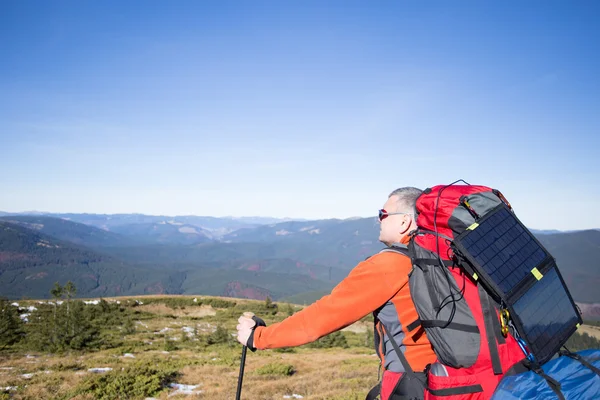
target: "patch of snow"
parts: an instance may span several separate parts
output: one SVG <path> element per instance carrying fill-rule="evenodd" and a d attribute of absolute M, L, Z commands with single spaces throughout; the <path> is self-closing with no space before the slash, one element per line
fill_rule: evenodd
<path fill-rule="evenodd" d="M 25 314 L 20 314 L 20 318 L 21 318 L 23 322 L 28 322 L 28 317 L 31 315 L 28 313 L 23 313 Z"/>
<path fill-rule="evenodd" d="M 193 302 L 197 302 L 197 298 L 195 298 L 194 297 Z"/>
<path fill-rule="evenodd" d="M 304 397 L 301 395 L 297 394 L 294 394 L 290 395 L 283 395 L 283 398 L 288 399 L 294 398 L 295 399 L 301 399 Z"/>
<path fill-rule="evenodd" d="M 171 328 L 166 327 L 164 328 L 157 333 L 165 333 L 172 330 Z"/>
<path fill-rule="evenodd" d="M 196 390 L 196 388 L 200 386 L 200 384 L 196 385 L 189 385 L 174 383 L 172 383 L 168 386 L 176 390 L 173 393 L 169 394 L 169 397 L 172 396 L 179 394 L 184 394 L 188 395 L 199 394 L 203 392 L 202 390 Z"/>
<path fill-rule="evenodd" d="M 34 374 L 32 373 L 28 373 L 21 375 L 21 376 L 26 379 L 30 379 L 32 378 Z"/>
<path fill-rule="evenodd" d="M 98 300 L 92 300 L 90 301 L 84 301 L 85 304 L 88 304 L 97 305 L 101 302 Z"/>
<path fill-rule="evenodd" d="M 276 231 L 276 235 L 277 235 L 283 236 L 288 235 L 292 233 L 283 229 L 282 230 Z"/>
<path fill-rule="evenodd" d="M 19 304 L 15 302 L 10 304 L 12 305 L 11 306 L 19 307 Z"/>
<path fill-rule="evenodd" d="M 308 226 L 310 227 L 305 227 L 300 229 L 300 233 L 301 232 L 313 229 L 315 227 L 313 226 Z"/>
<path fill-rule="evenodd" d="M 123 356 L 123 357 L 128 358 L 135 358 L 135 356 L 131 353 L 125 353 Z"/>
<path fill-rule="evenodd" d="M 104 373 L 110 371 L 112 371 L 112 368 L 108 367 L 105 367 L 101 368 L 92 368 L 88 369 L 88 372 L 97 373 Z"/>
<path fill-rule="evenodd" d="M 313 234 L 320 234 L 320 229 L 318 228 L 316 229 L 314 229 L 307 232 L 312 235 Z"/>
<path fill-rule="evenodd" d="M 14 391 L 18 389 L 18 386 L 8 386 L 4 387 L 0 387 L 0 391 Z"/>
<path fill-rule="evenodd" d="M 37 308 L 33 306 L 29 306 L 28 308 L 27 306 L 27 310 L 31 312 L 36 311 L 37 309 Z"/>

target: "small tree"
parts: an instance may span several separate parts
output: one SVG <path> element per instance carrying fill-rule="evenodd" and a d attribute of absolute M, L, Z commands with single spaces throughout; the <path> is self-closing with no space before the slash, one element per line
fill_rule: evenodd
<path fill-rule="evenodd" d="M 0 351 L 7 347 L 20 341 L 23 336 L 22 323 L 16 308 L 10 304 L 8 300 L 4 298 L 0 298 Z"/>
<path fill-rule="evenodd" d="M 265 306 L 264 304 L 267 313 L 271 313 L 269 314 L 273 315 L 277 314 L 278 310 L 278 305 L 272 302 L 271 298 L 268 295 L 265 300 Z"/>
<path fill-rule="evenodd" d="M 374 331 L 372 327 L 368 327 L 370 328 L 367 328 L 365 343 L 365 347 L 369 347 L 373 346 L 374 340 Z"/>
<path fill-rule="evenodd" d="M 123 325 L 123 333 L 126 334 L 130 334 L 135 333 L 136 330 L 135 325 L 131 317 L 127 317 L 124 322 Z"/>
<path fill-rule="evenodd" d="M 293 315 L 295 311 L 293 307 L 288 303 L 285 311 L 288 316 L 292 316 Z"/>
<path fill-rule="evenodd" d="M 231 338 L 228 332 L 225 328 L 220 325 L 218 325 L 215 331 L 208 335 L 206 341 L 208 345 L 218 344 L 225 343 L 229 343 Z"/>
<path fill-rule="evenodd" d="M 75 296 L 77 290 L 75 286 L 72 281 L 68 281 L 63 288 L 63 294 L 66 295 L 67 301 L 67 316 L 66 320 L 67 326 L 66 325 L 67 331 L 69 330 L 70 310 L 70 302 L 71 298 Z M 71 334 L 74 335 L 74 325 L 71 330 Z"/>
<path fill-rule="evenodd" d="M 58 302 L 62 297 L 64 289 L 59 283 L 60 282 L 56 282 L 50 292 L 54 301 L 54 311 L 53 322 L 52 337 L 51 341 L 55 343 L 58 341 L 58 329 L 57 316 Z"/>

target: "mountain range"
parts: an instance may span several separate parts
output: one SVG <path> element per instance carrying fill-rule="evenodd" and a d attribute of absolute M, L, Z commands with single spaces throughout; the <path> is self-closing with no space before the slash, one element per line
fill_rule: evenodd
<path fill-rule="evenodd" d="M 204 294 L 262 299 L 268 296 L 276 300 L 290 299 L 296 302 L 310 302 L 331 290 L 359 262 L 383 248 L 382 244 L 377 241 L 379 226 L 375 218 L 332 219 L 307 221 L 290 221 L 267 218 L 164 217 L 135 214 L 103 215 L 87 214 L 9 215 L 0 215 L 0 294 L 12 298 L 30 297 L 35 298 L 47 297 L 54 282 L 72 280 L 78 288 L 78 296 L 89 297 L 146 294 Z M 600 230 L 566 232 L 534 231 L 539 240 L 553 255 L 576 301 L 589 304 L 600 303 L 598 259 L 600 255 Z"/>

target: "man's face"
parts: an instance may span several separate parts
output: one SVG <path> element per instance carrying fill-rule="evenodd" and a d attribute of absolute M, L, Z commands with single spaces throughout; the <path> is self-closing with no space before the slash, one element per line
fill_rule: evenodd
<path fill-rule="evenodd" d="M 410 223 L 410 216 L 405 214 L 392 214 L 399 212 L 404 212 L 407 210 L 398 210 L 398 196 L 390 196 L 383 206 L 383 209 L 393 215 L 388 215 L 380 221 L 380 230 L 379 241 L 380 241 L 387 245 L 400 242 L 406 229 Z"/>

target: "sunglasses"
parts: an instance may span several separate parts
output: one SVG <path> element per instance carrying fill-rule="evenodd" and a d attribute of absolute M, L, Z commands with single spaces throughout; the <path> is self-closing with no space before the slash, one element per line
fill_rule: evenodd
<path fill-rule="evenodd" d="M 402 215 L 413 214 L 415 213 L 409 212 L 388 212 L 384 209 L 380 209 L 378 215 L 379 220 L 380 222 L 386 218 L 391 215 Z"/>

